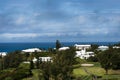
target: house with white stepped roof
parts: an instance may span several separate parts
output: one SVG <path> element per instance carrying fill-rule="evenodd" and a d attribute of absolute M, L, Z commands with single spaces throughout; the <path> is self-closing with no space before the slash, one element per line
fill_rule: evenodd
<path fill-rule="evenodd" d="M 71 48 L 67 47 L 61 47 L 60 49 L 59 47 L 59 51 L 61 51 L 66 50 Z"/>
<path fill-rule="evenodd" d="M 23 50 L 21 51 L 25 52 L 41 52 L 43 51 L 38 48 L 32 48 Z"/>
<path fill-rule="evenodd" d="M 107 46 L 100 46 L 99 45 L 98 50 L 104 51 L 110 48 Z"/>
<path fill-rule="evenodd" d="M 81 45 L 75 44 L 75 46 L 74 44 L 75 48 L 80 50 L 84 48 L 87 49 L 91 48 L 91 45 Z"/>

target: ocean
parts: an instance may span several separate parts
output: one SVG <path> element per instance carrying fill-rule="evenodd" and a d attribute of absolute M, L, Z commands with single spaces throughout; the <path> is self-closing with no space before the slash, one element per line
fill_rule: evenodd
<path fill-rule="evenodd" d="M 30 42 L 32 43 L 0 43 L 0 52 L 12 52 L 17 50 L 21 50 L 31 48 L 38 48 L 47 50 L 49 48 L 55 48 L 55 42 L 42 42 L 34 43 Z M 102 45 L 106 45 L 106 46 L 115 44 L 118 42 L 61 42 L 62 46 L 73 46 L 75 44 L 95 44 Z"/>

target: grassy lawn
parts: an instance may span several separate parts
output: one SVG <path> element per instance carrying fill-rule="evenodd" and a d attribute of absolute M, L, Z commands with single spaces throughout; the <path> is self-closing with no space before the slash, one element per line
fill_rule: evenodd
<path fill-rule="evenodd" d="M 74 65 L 72 66 L 74 67 L 73 72 L 73 76 L 77 77 L 81 77 L 81 80 L 92 80 L 92 78 L 90 74 L 93 74 L 98 76 L 102 76 L 102 79 L 97 79 L 100 80 L 120 80 L 120 70 L 109 70 L 109 74 L 107 75 L 105 75 L 105 70 L 102 68 L 101 68 L 99 63 L 87 62 L 91 64 L 93 63 L 95 65 L 92 67 L 81 67 L 80 64 Z M 34 69 L 32 70 L 33 76 L 28 78 L 24 78 L 23 80 L 39 80 L 39 77 L 37 76 L 42 75 L 40 70 L 36 69 Z"/>
<path fill-rule="evenodd" d="M 34 69 L 32 70 L 33 76 L 32 77 L 28 77 L 23 79 L 24 80 L 39 80 L 38 77 L 39 72 L 40 74 L 40 70 L 36 69 Z M 29 69 L 30 64 L 22 63 L 21 63 L 19 67 L 22 67 L 26 69 Z"/>
<path fill-rule="evenodd" d="M 102 76 L 102 80 L 107 80 L 105 79 L 110 80 L 120 80 L 120 70 L 109 70 L 109 74 L 107 75 L 105 75 L 105 70 L 104 69 L 100 67 L 99 63 L 94 63 L 94 66 L 92 67 L 78 67 L 73 70 L 73 75 L 76 77 L 80 77 L 84 80 L 91 80 L 90 74 L 89 73 L 99 76 Z M 86 71 L 87 71 L 87 72 L 86 73 Z M 100 80 L 101 80 L 101 79 L 100 78 Z"/>
<path fill-rule="evenodd" d="M 120 80 L 120 75 L 104 75 L 102 79 L 105 80 Z"/>
<path fill-rule="evenodd" d="M 41 71 L 38 69 L 34 69 L 32 70 L 33 76 L 31 77 L 25 78 L 22 80 L 39 80 L 39 75 L 42 75 Z"/>
<path fill-rule="evenodd" d="M 77 68 L 73 70 L 73 74 L 77 77 L 81 76 L 82 75 L 88 75 L 90 74 L 86 73 L 84 69 L 88 70 L 86 71 L 92 74 L 98 75 L 99 76 L 103 76 L 105 73 L 104 69 L 103 69 L 99 67 L 79 67 L 81 68 Z"/>
<path fill-rule="evenodd" d="M 33 75 L 33 79 L 35 80 L 39 80 L 39 75 L 42 75 L 41 71 L 38 69 L 34 69 L 33 71 L 32 69 Z"/>

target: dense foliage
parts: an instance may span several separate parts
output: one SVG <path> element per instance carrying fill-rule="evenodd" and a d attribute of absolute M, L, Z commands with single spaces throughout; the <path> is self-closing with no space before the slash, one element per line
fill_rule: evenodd
<path fill-rule="evenodd" d="M 77 57 L 77 58 L 75 57 L 76 53 L 75 54 L 75 49 L 74 47 L 70 47 L 70 49 L 61 51 L 57 50 L 61 47 L 61 44 L 58 39 L 56 42 L 56 50 L 54 49 L 49 48 L 48 51 L 39 52 L 27 53 L 22 52 L 18 51 L 17 51 L 7 54 L 7 56 L 3 57 L 0 56 L 0 80 L 20 80 L 24 78 L 29 77 L 32 75 L 32 69 L 34 72 L 34 69 L 41 71 L 39 77 L 40 80 L 72 80 L 73 76 L 73 68 L 75 68 L 79 67 L 80 69 L 80 63 L 95 62 L 97 62 L 101 64 L 101 67 L 105 69 L 107 75 L 109 69 L 116 69 L 114 70 L 120 69 L 120 48 L 112 48 L 112 45 L 108 50 L 102 51 L 97 51 L 98 45 L 92 45 L 90 49 L 87 49 L 87 51 L 94 51 L 95 54 L 96 55 L 84 60 Z M 38 58 L 41 57 L 48 57 L 46 56 L 52 57 L 52 61 L 47 62 L 43 62 Z M 35 63 L 32 61 L 34 57 L 38 59 L 37 60 Z M 24 61 L 28 61 L 31 63 L 25 64 L 27 63 L 23 63 Z M 78 66 L 73 65 L 77 63 Z"/>
<path fill-rule="evenodd" d="M 30 69 L 28 68 L 19 67 L 17 68 L 16 68 L 12 70 L 1 71 L 0 74 L 0 80 L 20 80 L 26 77 L 28 77 L 32 75 L 32 73 Z"/>
<path fill-rule="evenodd" d="M 43 72 L 45 80 L 49 80 L 49 78 L 51 78 L 57 80 L 71 80 L 72 70 L 73 70 L 72 65 L 74 64 L 75 60 L 75 52 L 73 47 L 68 50 L 64 51 L 57 51 L 55 57 L 54 55 L 53 62 L 52 63 L 48 62 L 49 63 L 43 63 L 40 65 L 40 69 L 44 71 Z"/>
<path fill-rule="evenodd" d="M 5 69 L 8 68 L 14 68 L 18 67 L 21 62 L 23 62 L 23 57 L 22 59 L 23 55 L 18 51 L 17 51 L 15 52 L 14 52 L 7 54 L 8 55 L 4 57 L 3 60 L 3 66 Z"/>
<path fill-rule="evenodd" d="M 111 69 L 120 69 L 120 49 L 113 49 L 111 46 L 108 50 L 100 52 L 97 56 L 100 63 L 102 67 L 106 70 L 106 74 L 108 74 L 108 70 Z"/>

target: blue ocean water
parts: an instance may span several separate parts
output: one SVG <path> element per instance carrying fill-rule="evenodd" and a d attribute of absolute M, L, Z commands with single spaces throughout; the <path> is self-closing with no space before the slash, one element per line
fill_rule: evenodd
<path fill-rule="evenodd" d="M 39 43 L 0 43 L 0 52 L 12 52 L 13 51 L 26 49 L 31 48 L 39 48 L 47 50 L 49 48 L 55 48 L 55 42 L 43 42 Z M 105 45 L 110 45 L 118 43 L 116 42 L 61 42 L 62 46 L 73 46 L 75 44 L 92 44 Z"/>

